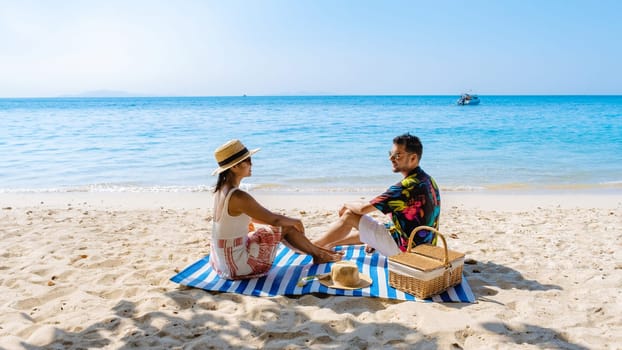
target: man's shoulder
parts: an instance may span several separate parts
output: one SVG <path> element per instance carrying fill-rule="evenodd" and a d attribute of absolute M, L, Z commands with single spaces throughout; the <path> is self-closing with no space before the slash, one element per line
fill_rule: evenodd
<path fill-rule="evenodd" d="M 410 173 L 408 177 L 413 179 L 419 182 L 434 182 L 434 181 L 433 177 L 426 172 L 420 167 L 418 167 Z"/>

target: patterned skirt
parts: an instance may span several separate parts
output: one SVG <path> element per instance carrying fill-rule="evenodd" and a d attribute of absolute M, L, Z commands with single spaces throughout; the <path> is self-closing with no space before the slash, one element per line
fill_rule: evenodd
<path fill-rule="evenodd" d="M 261 277 L 266 275 L 271 267 L 276 254 L 277 249 L 282 237 L 282 232 L 280 227 L 268 226 L 270 227 L 261 227 L 245 236 L 235 238 L 221 239 L 213 240 L 211 250 L 210 259 L 210 263 L 219 276 L 228 279 L 245 279 Z"/>

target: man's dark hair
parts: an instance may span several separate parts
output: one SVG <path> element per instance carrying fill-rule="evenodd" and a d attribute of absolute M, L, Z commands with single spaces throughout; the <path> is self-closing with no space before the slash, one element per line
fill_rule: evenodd
<path fill-rule="evenodd" d="M 411 133 L 407 133 L 402 135 L 398 136 L 393 139 L 393 143 L 397 145 L 404 145 L 407 152 L 416 154 L 420 160 L 422 156 L 423 147 L 420 139 L 416 136 L 409 134 Z"/>

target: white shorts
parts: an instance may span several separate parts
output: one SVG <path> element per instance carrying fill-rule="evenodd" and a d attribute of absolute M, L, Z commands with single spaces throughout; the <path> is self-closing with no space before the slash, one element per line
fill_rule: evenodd
<path fill-rule="evenodd" d="M 370 246 L 376 249 L 377 251 L 386 256 L 392 256 L 401 253 L 401 251 L 391 236 L 389 231 L 384 224 L 377 221 L 369 215 L 363 215 L 360 220 L 359 227 L 360 240 Z"/>

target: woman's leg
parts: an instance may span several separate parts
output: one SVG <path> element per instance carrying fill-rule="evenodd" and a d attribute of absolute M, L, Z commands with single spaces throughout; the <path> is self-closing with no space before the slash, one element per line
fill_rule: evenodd
<path fill-rule="evenodd" d="M 315 264 L 338 261 L 342 259 L 342 253 L 323 248 L 314 244 L 301 232 L 292 227 L 283 228 L 283 243 L 294 248 L 296 250 L 312 256 Z"/>

